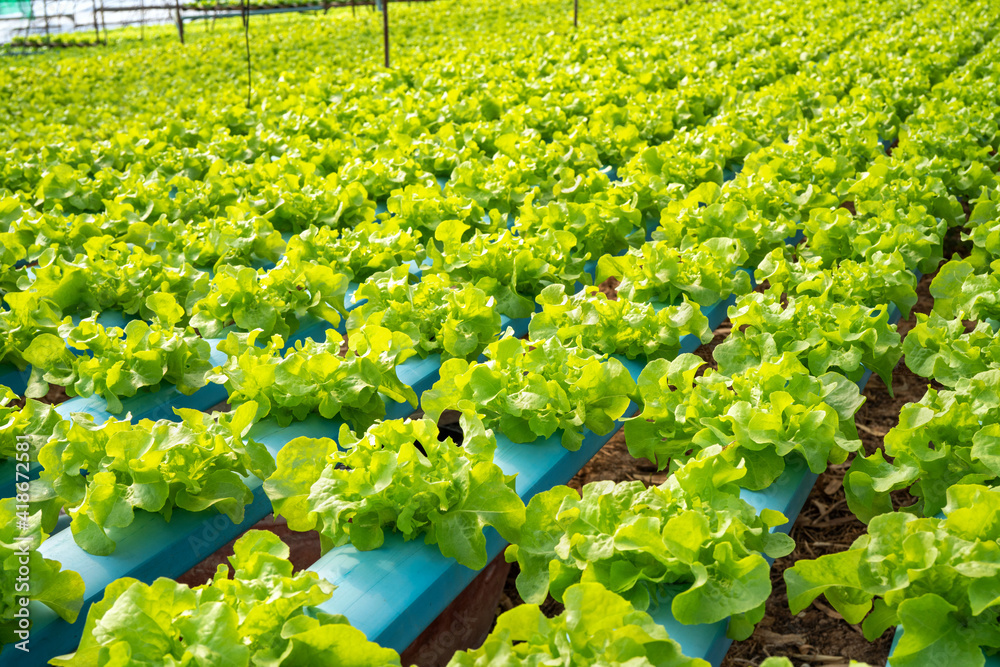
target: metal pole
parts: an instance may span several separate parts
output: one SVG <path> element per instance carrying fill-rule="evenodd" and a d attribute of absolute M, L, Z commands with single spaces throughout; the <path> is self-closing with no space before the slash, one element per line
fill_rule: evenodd
<path fill-rule="evenodd" d="M 578 4 L 579 0 L 574 0 L 574 28 L 578 27 Z"/>
<path fill-rule="evenodd" d="M 252 85 L 251 82 L 251 57 L 249 43 L 249 36 L 250 0 L 243 0 L 242 8 L 245 37 L 247 64 L 247 109 L 251 108 Z"/>
<path fill-rule="evenodd" d="M 388 4 L 388 0 L 382 0 L 384 44 L 385 64 L 385 68 L 390 68 L 389 35 Z"/>
<path fill-rule="evenodd" d="M 104 0 L 101 0 L 101 19 L 104 36 L 103 42 L 106 47 L 107 44 L 107 36 L 106 15 L 104 11 L 105 4 Z"/>
<path fill-rule="evenodd" d="M 180 0 L 175 0 L 176 14 L 176 18 L 180 41 L 183 46 L 184 43 L 184 33 L 183 22 L 181 13 Z"/>
<path fill-rule="evenodd" d="M 99 28 L 98 21 L 98 10 L 96 0 L 92 0 L 93 8 L 93 18 L 95 33 L 95 44 L 101 41 Z"/>
<path fill-rule="evenodd" d="M 47 0 L 42 0 L 43 11 L 44 21 L 44 26 L 46 37 L 48 38 L 50 30 L 48 13 L 47 10 Z"/>

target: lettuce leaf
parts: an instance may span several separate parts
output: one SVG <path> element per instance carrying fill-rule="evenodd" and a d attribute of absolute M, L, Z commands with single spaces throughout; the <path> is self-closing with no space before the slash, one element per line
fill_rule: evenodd
<path fill-rule="evenodd" d="M 618 295 L 632 301 L 658 301 L 665 304 L 674 304 L 683 294 L 699 306 L 709 306 L 726 299 L 732 294 L 744 294 L 750 290 L 749 274 L 738 270 L 747 260 L 747 254 L 739 241 L 726 238 L 714 238 L 684 250 L 660 242 L 648 243 L 621 256 L 604 255 L 598 259 L 596 281 L 599 285 L 610 277 L 619 278 Z"/>
<path fill-rule="evenodd" d="M 238 524 L 243 520 L 245 506 L 254 500 L 252 491 L 247 487 L 245 476 L 252 474 L 264 479 L 274 471 L 274 459 L 263 445 L 244 437 L 254 421 L 257 405 L 250 401 L 229 413 L 207 414 L 196 410 L 174 409 L 180 421 L 167 420 L 130 422 L 111 419 L 98 426 L 89 415 L 79 414 L 59 425 L 37 456 L 42 468 L 38 480 L 32 483 L 31 501 L 45 513 L 45 528 L 51 530 L 61 508 L 72 518 L 70 526 L 76 543 L 88 553 L 105 556 L 114 552 L 116 545 L 106 529 L 131 525 L 136 509 L 162 514 L 168 521 L 175 507 L 194 512 L 215 508 Z"/>
<path fill-rule="evenodd" d="M 480 648 L 456 653 L 448 663 L 448 667 L 482 667 L 486 665 L 528 665 L 571 664 L 575 666 L 632 667 L 709 667 L 706 661 L 684 656 L 678 643 L 670 638 L 664 628 L 656 624 L 648 614 L 634 609 L 630 603 L 597 583 L 587 582 L 570 586 L 565 594 L 565 612 L 548 619 L 537 604 L 521 605 L 503 613 L 498 619 L 496 626 Z"/>
<path fill-rule="evenodd" d="M 783 473 L 786 456 L 801 456 L 813 472 L 822 473 L 829 464 L 840 464 L 861 447 L 853 417 L 864 401 L 856 384 L 834 371 L 815 377 L 793 354 L 787 353 L 728 377 L 710 369 L 697 376 L 706 363 L 694 354 L 684 354 L 671 361 L 659 359 L 647 365 L 638 378 L 637 384 L 643 412 L 625 422 L 625 437 L 631 455 L 651 460 L 661 469 L 676 466 L 699 455 L 701 451 L 716 445 L 726 447 L 726 456 L 737 462 L 744 459 L 747 472 L 740 485 L 754 490 L 766 488 Z"/>
<path fill-rule="evenodd" d="M 349 625 L 344 617 L 319 612 L 312 607 L 330 599 L 335 587 L 310 570 L 294 574 L 288 547 L 276 536 L 268 531 L 250 530 L 236 541 L 229 565 L 235 570 L 231 579 L 229 566 L 222 564 L 210 582 L 193 588 L 162 577 L 149 585 L 131 578 L 118 579 L 106 588 L 104 598 L 91 607 L 77 652 L 52 659 L 52 664 L 67 667 L 116 667 L 120 665 L 180 665 L 208 664 L 238 667 L 307 667 L 321 663 L 349 667 L 383 667 L 401 664 L 397 653 L 367 641 L 363 633 Z"/>
<path fill-rule="evenodd" d="M 861 380 L 866 368 L 877 373 L 891 392 L 892 371 L 902 356 L 901 339 L 894 325 L 889 323 L 890 314 L 886 304 L 835 303 L 827 292 L 819 296 L 786 296 L 772 291 L 764 293 L 753 292 L 739 298 L 729 311 L 733 332 L 713 353 L 722 374 L 732 375 L 787 353 L 793 354 L 808 367 L 812 374 L 821 375 L 831 371 L 839 372 L 854 382 Z"/>
<path fill-rule="evenodd" d="M 53 406 L 28 398 L 20 408 L 15 403 L 18 397 L 7 387 L 0 385 L 0 460 L 15 458 L 18 442 L 28 442 L 28 454 L 30 460 L 36 460 L 37 452 L 63 420 Z"/>
<path fill-rule="evenodd" d="M 385 415 L 385 400 L 406 401 L 417 407 L 416 393 L 398 379 L 396 367 L 415 353 L 408 335 L 373 324 L 367 324 L 350 334 L 346 356 L 340 356 L 341 341 L 337 339 L 320 344 L 308 338 L 285 350 L 284 339 L 275 334 L 263 348 L 256 345 L 261 330 L 254 330 L 247 334 L 231 333 L 216 347 L 229 356 L 226 364 L 215 369 L 208 379 L 226 387 L 231 405 L 235 407 L 248 403 L 254 404 L 258 421 L 271 414 L 282 427 L 316 412 L 329 419 L 339 416 L 361 430 Z"/>
<path fill-rule="evenodd" d="M 533 315 L 529 327 L 531 340 L 541 340 L 555 336 L 565 343 L 575 342 L 577 346 L 589 348 L 603 354 L 620 354 L 632 359 L 639 357 L 649 359 L 674 357 L 681 348 L 681 338 L 691 334 L 704 343 L 710 342 L 712 335 L 708 320 L 702 313 L 700 307 L 683 296 L 680 304 L 657 308 L 650 304 L 637 303 L 623 298 L 611 301 L 595 287 L 587 287 L 569 297 L 563 285 L 550 285 L 536 298 L 542 310 Z"/>
<path fill-rule="evenodd" d="M 14 614 L 22 608 L 21 600 L 26 597 L 45 605 L 67 622 L 74 623 L 83 605 L 84 583 L 79 573 L 62 569 L 60 562 L 44 558 L 37 549 L 47 537 L 41 526 L 42 516 L 37 512 L 29 514 L 27 510 L 18 511 L 18 501 L 15 497 L 0 500 L 0 602 L 0 646 L 22 640 L 23 636 L 14 635 L 15 630 L 23 630 Z M 21 571 L 26 565 L 29 571 L 26 583 L 22 578 Z"/>
<path fill-rule="evenodd" d="M 279 453 L 276 472 L 265 482 L 265 490 L 274 505 L 276 514 L 287 518 L 289 527 L 298 531 L 319 530 L 324 551 L 349 542 L 363 552 L 383 545 L 385 525 L 401 533 L 407 540 L 423 535 L 427 544 L 438 544 L 443 554 L 472 569 L 481 569 L 487 562 L 485 526 L 493 526 L 506 540 L 517 541 L 524 518 L 524 506 L 514 489 L 514 476 L 507 476 L 492 462 L 496 441 L 475 414 L 467 408 L 460 421 L 464 437 L 460 446 L 449 437 L 441 439 L 436 423 L 428 419 L 381 421 L 356 437 L 345 424 L 341 427 L 339 441 L 301 437 L 289 442 Z"/>
<path fill-rule="evenodd" d="M 436 420 L 446 409 L 462 409 L 472 404 L 489 428 L 496 428 L 513 442 L 526 443 L 551 436 L 561 429 L 562 445 L 571 451 L 578 451 L 583 441 L 585 428 L 601 436 L 615 429 L 615 423 L 628 409 L 636 384 L 618 359 L 608 358 L 589 349 L 565 344 L 557 338 L 528 342 L 509 335 L 489 345 L 485 351 L 486 361 L 471 363 L 462 359 L 449 359 L 441 365 L 440 380 L 421 396 L 421 405 L 428 417 Z"/>
<path fill-rule="evenodd" d="M 943 518 L 919 518 L 907 513 L 890 512 L 873 518 L 867 531 L 847 551 L 799 561 L 784 574 L 792 614 L 796 614 L 822 594 L 849 624 L 861 622 L 865 637 L 873 641 L 892 625 L 901 624 L 904 633 L 892 657 L 893 664 L 912 667 L 945 661 L 951 664 L 984 664 L 983 649 L 992 654 L 1000 647 L 997 607 L 1000 603 L 995 582 L 1000 574 L 1000 492 L 977 485 L 961 484 L 949 488 Z"/>
<path fill-rule="evenodd" d="M 474 285 L 457 283 L 440 274 L 431 274 L 417 280 L 404 265 L 388 271 L 375 274 L 359 286 L 354 295 L 354 301 L 365 301 L 351 312 L 347 324 L 349 332 L 367 323 L 405 334 L 411 339 L 413 348 L 423 358 L 432 353 L 440 353 L 443 359 L 451 358 L 474 359 L 500 334 L 501 317 L 495 306 L 494 300 Z"/>
<path fill-rule="evenodd" d="M 204 337 L 210 338 L 219 336 L 225 327 L 233 324 L 241 331 L 262 330 L 264 336 L 278 335 L 286 337 L 298 329 L 302 320 L 310 316 L 336 326 L 345 312 L 344 300 L 351 276 L 321 264 L 286 257 L 274 268 L 268 271 L 225 265 L 213 277 L 205 294 L 190 306 L 191 326 L 197 328 Z"/>
<path fill-rule="evenodd" d="M 773 527 L 787 522 L 779 513 L 766 511 L 759 517 L 753 507 L 738 498 L 736 484 L 746 471 L 719 457 L 721 447 L 713 447 L 683 467 L 661 485 L 647 488 L 639 480 L 617 484 L 607 481 L 586 484 L 581 497 L 576 491 L 562 485 L 534 496 L 528 505 L 521 541 L 508 547 L 505 558 L 520 565 L 516 586 L 524 601 L 539 604 L 549 594 L 561 602 L 577 582 L 598 582 L 643 610 L 667 592 L 677 592 L 670 605 L 675 619 L 686 624 L 712 623 L 735 616 L 730 633 L 745 638 L 763 616 L 764 604 L 771 592 L 769 566 L 762 553 L 775 558 L 789 554 L 795 545 L 787 535 L 770 532 Z"/>

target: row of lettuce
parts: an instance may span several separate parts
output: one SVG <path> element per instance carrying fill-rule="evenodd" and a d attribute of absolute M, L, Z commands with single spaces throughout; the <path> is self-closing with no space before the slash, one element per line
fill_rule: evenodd
<path fill-rule="evenodd" d="M 214 273 L 172 266 L 173 282 L 156 273 L 160 255 L 130 273 L 131 283 L 156 286 L 132 295 L 131 311 L 148 319 L 109 332 L 92 319 L 66 320 L 83 294 L 97 294 L 94 266 L 126 267 L 146 227 L 134 220 L 122 238 L 95 233 L 69 261 L 57 247 L 17 278 L 19 293 L 51 308 L 50 323 L 20 353 L 32 366 L 31 393 L 42 393 L 46 381 L 115 398 L 167 380 L 191 390 L 212 379 L 228 386 L 232 414 L 181 413 L 177 422 L 63 420 L 38 402 L 9 410 L 5 435 L 33 434 L 43 472 L 31 493 L 41 528 L 52 531 L 59 509 L 68 511 L 77 543 L 94 554 L 114 552 L 104 527 L 130 523 L 134 510 L 219 509 L 238 521 L 249 494 L 239 474 L 254 473 L 292 529 L 320 529 L 326 549 L 349 541 L 364 550 L 379 547 L 385 526 L 438 544 L 443 553 L 475 568 L 486 563 L 481 528 L 490 524 L 512 543 L 507 558 L 520 562 L 519 590 L 530 604 L 550 594 L 567 604 L 564 616 L 545 620 L 534 603 L 508 612 L 482 650 L 456 656 L 456 665 L 554 654 L 623 660 L 639 655 L 656 664 L 691 664 L 641 610 L 669 583 L 687 587 L 671 604 L 676 619 L 693 624 L 731 618 L 731 634 L 746 637 L 761 618 L 770 587 L 767 560 L 791 552 L 791 540 L 770 530 L 785 518 L 739 500 L 739 488 L 763 489 L 781 474 L 785 456 L 797 451 L 816 473 L 860 448 L 852 417 L 863 401 L 855 384 L 868 368 L 888 379 L 903 350 L 889 316 L 891 304 L 906 313 L 916 300 L 912 270 L 932 270 L 940 261 L 945 230 L 966 221 L 958 197 L 988 197 L 995 169 L 995 101 L 977 98 L 971 83 L 992 72 L 994 10 L 984 3 L 964 9 L 930 6 L 858 41 L 865 45 L 768 84 L 757 97 L 730 96 L 733 107 L 780 109 L 784 119 L 761 115 L 758 128 L 733 127 L 725 114 L 677 132 L 634 156 L 613 183 L 590 165 L 582 202 L 557 184 L 532 187 L 553 197 L 542 210 L 529 192 L 515 209 L 471 204 L 450 190 L 450 184 L 405 184 L 389 198 L 386 220 L 333 221 L 347 230 L 392 231 L 380 260 L 355 293 L 370 303 L 350 313 L 345 354 L 340 339 L 285 348 L 284 339 L 305 315 L 337 323 L 352 274 L 322 251 L 342 237 L 323 226 L 293 237 L 275 269 L 233 268 L 233 255 L 214 257 Z M 124 580 L 92 609 L 75 665 L 199 650 L 262 664 L 299 664 L 318 655 L 364 664 L 388 664 L 387 652 L 369 645 L 352 656 L 357 637 L 338 617 L 310 618 L 302 609 L 329 597 L 329 585 L 305 574 L 292 576 L 285 548 L 267 535 L 249 533 L 234 556 L 235 579 L 220 573 L 210 585 L 193 590 L 162 579 L 151 586 Z M 588 485 L 582 497 L 562 486 L 536 496 L 526 508 L 494 461 L 494 430 L 523 443 L 562 430 L 564 446 L 577 448 L 585 430 L 608 432 L 636 398 L 643 411 L 625 426 L 629 449 L 673 473 L 663 485 L 646 489 L 641 483 Z M 275 460 L 245 435 L 252 422 L 270 415 L 285 424 L 314 412 L 346 420 L 339 439 L 293 440 Z M 717 351 L 718 372 L 699 373 L 700 359 L 675 355 L 681 334 L 708 335 L 699 307 L 738 294 L 731 314 L 735 333 Z M 441 380 L 420 399 L 426 420 L 385 420 L 382 398 L 417 401 L 395 371 L 408 356 L 442 353 Z M 571 295 L 589 257 L 597 257 L 597 279 L 618 278 L 618 301 L 589 288 Z M 463 447 L 439 438 L 435 419 L 447 408 L 462 412 Z M 499 335 L 500 314 L 522 318 L 533 310 L 528 341 Z M 177 604 L 138 632 L 126 619 L 134 608 L 158 608 L 165 596 Z M 220 346 L 230 361 L 213 370 L 204 338 L 237 327 Z M 395 240 L 427 252 L 419 279 L 413 277 Z M 612 354 L 652 359 L 636 384 Z M 289 260 L 295 239 L 314 239 L 315 257 Z M 280 611 L 259 592 L 265 588 L 295 591 Z M 653 242 L 645 244 L 644 212 L 663 211 Z M 252 244 L 282 238 L 258 218 Z M 752 293 L 743 265 L 755 266 L 764 289 Z M 958 35 L 939 27 L 943 11 L 965 30 Z M 808 240 L 793 250 L 784 244 L 800 228 Z M 896 138 L 899 144 L 885 157 L 878 137 Z M 71 616 L 70 595 L 51 599 Z M 36 219 L 18 202 L 14 220 Z M 629 204 L 608 204 L 632 188 Z M 95 355 L 72 355 L 65 342 Z M 279 259 L 246 253 L 243 261 Z M 376 208 L 363 189 L 363 210 Z M 743 167 L 730 182 L 722 174 Z"/>
<path fill-rule="evenodd" d="M 896 623 L 903 628 L 890 662 L 895 667 L 932 664 L 979 665 L 1000 649 L 997 636 L 996 555 L 1000 546 L 995 517 L 1000 499 L 997 448 L 1000 444 L 997 338 L 1000 258 L 997 231 L 1000 220 L 1000 176 L 996 176 L 1000 101 L 994 84 L 1000 79 L 996 59 L 975 61 L 936 89 L 937 104 L 926 106 L 908 120 L 909 129 L 897 150 L 929 150 L 950 157 L 951 179 L 942 179 L 949 193 L 959 196 L 966 213 L 959 228 L 964 251 L 941 265 L 929 288 L 935 304 L 930 315 L 919 315 L 903 346 L 907 368 L 930 382 L 923 398 L 902 408 L 898 424 L 884 436 L 884 449 L 854 459 L 844 481 L 848 505 L 869 528 L 848 550 L 799 563 L 785 573 L 792 612 L 800 610 L 821 594 L 851 623 L 861 623 L 866 637 L 873 639 Z M 968 187 L 986 181 L 979 190 Z"/>

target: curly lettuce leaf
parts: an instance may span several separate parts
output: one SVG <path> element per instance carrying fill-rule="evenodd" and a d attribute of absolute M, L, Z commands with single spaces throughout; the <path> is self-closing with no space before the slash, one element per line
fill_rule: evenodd
<path fill-rule="evenodd" d="M 829 266 L 845 259 L 861 260 L 874 258 L 876 252 L 888 253 L 897 252 L 902 255 L 906 266 L 909 270 L 917 269 L 926 274 L 935 271 L 943 258 L 943 242 L 948 223 L 937 218 L 920 205 L 904 205 L 892 200 L 880 203 L 879 211 L 870 214 L 853 216 L 846 208 L 816 208 L 804 223 L 806 246 Z"/>
<path fill-rule="evenodd" d="M 955 259 L 941 266 L 930 287 L 930 292 L 934 299 L 934 311 L 943 317 L 951 319 L 968 319 L 981 321 L 989 319 L 996 320 L 1000 319 L 1000 260 L 993 261 L 987 269 L 982 272 L 970 259 L 962 260 Z"/>
<path fill-rule="evenodd" d="M 826 294 L 819 296 L 783 296 L 774 292 L 760 293 L 754 292 L 739 298 L 728 311 L 734 332 L 713 352 L 721 373 L 729 375 L 740 372 L 786 353 L 794 354 L 817 376 L 832 371 L 839 372 L 853 381 L 860 381 L 867 369 L 877 373 L 891 392 L 892 371 L 902 356 L 901 338 L 890 320 L 889 309 L 884 305 L 864 305 L 856 303 L 835 303 Z"/>
<path fill-rule="evenodd" d="M 700 307 L 683 296 L 680 304 L 657 308 L 650 304 L 636 303 L 623 298 L 610 300 L 596 288 L 588 287 L 570 296 L 562 285 L 552 285 L 543 290 L 537 299 L 542 311 L 533 315 L 529 327 L 529 335 L 532 340 L 541 340 L 555 336 L 564 342 L 592 349 L 602 354 L 620 354 L 632 359 L 639 357 L 650 359 L 674 357 L 681 348 L 681 339 L 689 334 L 695 336 L 703 343 L 709 342 L 712 335 L 707 317 L 702 314 Z"/>
<path fill-rule="evenodd" d="M 561 602 L 572 585 L 581 582 L 598 582 L 631 602 L 638 609 L 645 609 L 663 593 L 677 592 L 670 605 L 675 619 L 686 624 L 713 623 L 736 615 L 730 631 L 746 637 L 763 615 L 763 606 L 770 593 L 769 565 L 761 553 L 776 558 L 790 553 L 794 545 L 788 536 L 770 529 L 787 521 L 778 512 L 766 512 L 759 517 L 753 507 L 738 498 L 736 484 L 746 471 L 719 456 L 721 447 L 714 447 L 667 479 L 661 486 L 647 488 L 639 481 L 616 484 L 609 481 L 586 484 L 582 496 L 564 485 L 536 495 L 529 501 L 521 541 L 508 547 L 505 558 L 519 563 L 518 592 L 528 603 L 540 603 L 549 594 Z"/>
<path fill-rule="evenodd" d="M 341 340 L 319 343 L 307 338 L 286 350 L 281 336 L 273 336 L 263 348 L 255 344 L 262 331 L 256 329 L 247 334 L 231 333 L 216 347 L 228 355 L 227 364 L 214 370 L 209 379 L 226 387 L 231 405 L 238 406 L 252 401 L 257 409 L 256 419 L 271 415 L 283 426 L 316 412 L 329 419 L 339 416 L 361 430 L 386 414 L 385 400 L 408 401 L 415 407 L 417 403 L 416 393 L 397 377 L 397 366 L 415 353 L 408 335 L 373 324 L 367 324 L 350 334 L 346 356 L 340 356 Z"/>
<path fill-rule="evenodd" d="M 993 369 L 960 381 L 953 389 L 940 391 L 930 388 L 919 402 L 903 405 L 898 424 L 885 435 L 885 453 L 890 461 L 879 450 L 865 458 L 855 458 L 844 480 L 849 507 L 863 522 L 881 513 L 892 510 L 891 492 L 906 488 L 918 501 L 906 510 L 924 516 L 934 516 L 944 507 L 948 488 L 956 484 L 977 484 L 996 485 L 1000 471 L 1000 370 Z"/>
<path fill-rule="evenodd" d="M 192 331 L 158 323 L 149 324 L 141 320 L 132 320 L 123 327 L 105 327 L 98 323 L 96 315 L 82 320 L 76 326 L 66 323 L 59 328 L 59 336 L 44 334 L 37 336 L 25 352 L 25 358 L 33 365 L 26 396 L 39 398 L 47 394 L 49 382 L 63 386 L 69 396 L 99 396 L 107 401 L 109 412 L 117 414 L 124 410 L 121 399 L 134 396 L 141 390 L 156 390 L 162 382 L 170 382 L 184 395 L 190 395 L 208 383 L 208 375 L 212 368 L 210 344 Z M 167 300 L 180 310 L 169 294 L 160 294 Z M 66 345 L 84 353 L 74 355 Z"/>
<path fill-rule="evenodd" d="M 274 471 L 274 459 L 263 445 L 246 438 L 258 407 L 250 401 L 229 413 L 207 414 L 196 410 L 174 409 L 180 421 L 167 420 L 130 422 L 111 419 L 100 425 L 82 413 L 61 424 L 39 453 L 38 459 L 42 467 L 38 481 L 32 483 L 32 501 L 45 512 L 45 527 L 50 530 L 61 508 L 72 518 L 70 526 L 76 543 L 90 554 L 111 555 L 117 546 L 106 530 L 131 525 L 135 509 L 161 513 L 168 521 L 175 507 L 198 513 L 213 508 L 238 524 L 243 520 L 245 507 L 254 500 L 244 478 L 251 474 L 263 479 Z"/>
<path fill-rule="evenodd" d="M 347 325 L 349 333 L 367 323 L 404 333 L 410 338 L 413 347 L 422 358 L 434 352 L 441 354 L 443 359 L 451 358 L 474 359 L 500 334 L 501 317 L 495 306 L 494 299 L 474 285 L 456 283 L 441 274 L 431 274 L 417 280 L 405 266 L 375 274 L 359 286 L 354 295 L 354 301 L 364 301 L 350 313 Z"/>
<path fill-rule="evenodd" d="M 605 197 L 593 198 L 584 203 L 555 201 L 542 206 L 534 205 L 534 195 L 528 194 L 513 228 L 519 236 L 529 240 L 544 237 L 547 230 L 570 232 L 576 240 L 573 249 L 574 254 L 596 257 L 606 254 L 611 254 L 642 245 L 645 240 L 645 230 L 640 213 L 631 202 L 619 203 Z"/>
<path fill-rule="evenodd" d="M 813 472 L 822 473 L 829 464 L 844 463 L 850 453 L 861 448 L 853 417 L 864 401 L 856 384 L 836 372 L 815 376 L 792 354 L 787 353 L 730 377 L 710 370 L 697 377 L 705 362 L 693 354 L 684 354 L 671 361 L 657 360 L 647 365 L 636 381 L 643 411 L 625 422 L 626 443 L 632 456 L 649 459 L 662 469 L 685 462 L 707 448 L 717 445 L 727 447 L 726 455 L 736 462 L 743 458 L 748 473 L 740 485 L 752 489 L 765 489 L 784 472 L 786 456 L 801 456 Z"/>
<path fill-rule="evenodd" d="M 529 317 L 535 309 L 534 300 L 547 285 L 560 284 L 572 289 L 578 281 L 590 285 L 591 277 L 584 267 L 587 257 L 571 252 L 576 240 L 574 235 L 566 231 L 550 230 L 529 240 L 505 231 L 490 235 L 479 233 L 464 241 L 465 224 L 455 221 L 437 228 L 435 236 L 442 248 L 433 243 L 428 245 L 428 255 L 433 261 L 433 266 L 425 269 L 424 274 L 441 274 L 458 283 L 466 282 L 471 283 L 496 300 L 498 313 L 514 319 Z"/>
<path fill-rule="evenodd" d="M 485 349 L 486 361 L 471 363 L 461 359 L 451 359 L 442 363 L 439 380 L 421 396 L 421 405 L 428 417 L 436 420 L 446 409 L 459 409 L 471 402 L 488 427 L 497 429 L 514 442 L 526 443 L 551 436 L 561 429 L 562 445 L 572 451 L 578 450 L 583 442 L 585 428 L 601 435 L 612 432 L 616 422 L 628 409 L 636 385 L 625 367 L 616 359 L 606 357 L 586 348 L 565 344 L 557 338 L 527 342 L 512 336 L 506 336 Z"/>
<path fill-rule="evenodd" d="M 63 420 L 53 406 L 28 398 L 22 407 L 15 405 L 17 397 L 8 387 L 0 385 L 0 460 L 14 458 L 19 450 L 18 443 L 27 443 L 28 447 L 27 451 L 30 460 L 35 460 L 38 450 L 48 439 Z"/>
<path fill-rule="evenodd" d="M 386 220 L 366 222 L 347 229 L 332 229 L 328 227 L 310 227 L 289 240 L 285 255 L 294 261 L 323 264 L 349 272 L 358 281 L 364 281 L 374 274 L 413 262 L 422 263 L 426 251 L 412 228 L 403 226 L 398 218 L 390 218 Z"/>
<path fill-rule="evenodd" d="M 892 304 L 898 308 L 903 319 L 908 319 L 910 311 L 917 301 L 915 274 L 907 270 L 903 257 L 898 252 L 884 253 L 876 250 L 868 259 L 860 261 L 846 259 L 829 268 L 824 267 L 822 258 L 803 253 L 795 259 L 793 249 L 775 249 L 759 265 L 755 275 L 758 283 L 767 282 L 769 291 L 799 295 L 822 296 L 836 303 Z"/>
<path fill-rule="evenodd" d="M 343 424 L 338 441 L 300 437 L 287 444 L 279 453 L 276 472 L 265 482 L 265 490 L 274 505 L 276 514 L 287 518 L 289 527 L 298 531 L 319 530 L 325 551 L 349 542 L 361 551 L 376 549 L 384 543 L 384 527 L 389 526 L 409 540 L 422 535 L 428 544 L 437 544 L 443 554 L 472 569 L 480 569 L 488 563 L 483 528 L 493 526 L 506 540 L 517 541 L 524 518 L 524 506 L 514 489 L 514 478 L 506 475 L 492 462 L 496 441 L 474 413 L 467 409 L 461 419 L 464 438 L 460 446 L 450 438 L 439 439 L 437 424 L 431 420 L 391 420 L 376 423 L 357 437 Z"/>
<path fill-rule="evenodd" d="M 865 636 L 872 641 L 893 625 L 900 624 L 904 633 L 893 655 L 893 663 L 913 667 L 930 664 L 984 664 L 983 650 L 993 654 L 1000 646 L 997 607 L 1000 603 L 996 583 L 1000 570 L 1000 492 L 977 485 L 960 484 L 948 489 L 944 518 L 919 518 L 907 513 L 886 513 L 872 519 L 867 533 L 856 540 L 849 550 L 798 562 L 784 574 L 792 614 L 797 614 L 821 594 L 849 623 L 861 623 Z"/>
<path fill-rule="evenodd" d="M 398 654 L 368 641 L 362 632 L 350 626 L 344 618 L 319 612 L 312 607 L 330 599 L 335 587 L 310 570 L 294 574 L 288 547 L 276 536 L 268 531 L 251 530 L 236 541 L 230 562 L 235 574 L 230 578 L 228 566 L 221 564 L 212 581 L 193 588 L 162 577 L 149 585 L 128 577 L 114 581 L 105 590 L 105 597 L 90 608 L 80 645 L 74 653 L 53 659 L 52 664 L 67 667 L 115 667 L 119 665 L 165 665 L 214 664 L 236 667 L 307 667 L 321 663 L 347 667 L 381 667 L 401 665 Z"/>
<path fill-rule="evenodd" d="M 190 325 L 198 329 L 202 335 L 208 338 L 219 336 L 224 328 L 232 324 L 240 331 L 262 330 L 264 336 L 278 335 L 286 337 L 298 329 L 303 319 L 309 316 L 336 326 L 345 312 L 345 296 L 351 276 L 322 264 L 286 258 L 270 271 L 225 265 L 214 275 L 205 294 L 190 306 Z"/>
<path fill-rule="evenodd" d="M 748 273 L 737 270 L 746 263 L 748 256 L 740 242 L 729 238 L 715 238 L 683 250 L 660 242 L 648 243 L 621 256 L 604 255 L 598 259 L 596 278 L 598 285 L 611 277 L 619 278 L 618 295 L 635 302 L 656 301 L 666 304 L 675 304 L 683 294 L 701 306 L 709 306 L 726 299 L 732 294 L 744 294 L 750 290 L 750 279 Z"/>
<path fill-rule="evenodd" d="M 41 526 L 42 518 L 40 513 L 29 514 L 27 510 L 18 511 L 18 499 L 7 498 L 0 501 L 0 585 L 0 646 L 22 640 L 25 636 L 14 633 L 23 630 L 15 613 L 23 608 L 22 597 L 42 603 L 69 623 L 75 622 L 83 604 L 84 582 L 78 573 L 63 569 L 59 562 L 44 558 L 37 549 L 47 537 Z M 28 568 L 29 574 L 26 580 L 21 576 L 24 565 Z"/>
<path fill-rule="evenodd" d="M 456 653 L 448 663 L 448 667 L 481 667 L 488 664 L 510 664 L 527 665 L 572 664 L 576 666 L 631 667 L 709 667 L 706 661 L 684 656 L 678 643 L 645 612 L 635 610 L 629 602 L 598 583 L 588 582 L 570 586 L 564 595 L 565 611 L 555 618 L 547 618 L 537 604 L 525 604 L 505 612 L 498 618 L 496 626 L 480 648 Z"/>
<path fill-rule="evenodd" d="M 946 320 L 937 311 L 928 315 L 917 313 L 916 323 L 903 342 L 904 359 L 908 368 L 919 376 L 932 379 L 948 387 L 954 387 L 963 380 L 1000 365 L 1000 344 L 992 326 L 985 322 L 979 322 L 972 331 L 967 331 L 964 322 L 959 319 Z"/>

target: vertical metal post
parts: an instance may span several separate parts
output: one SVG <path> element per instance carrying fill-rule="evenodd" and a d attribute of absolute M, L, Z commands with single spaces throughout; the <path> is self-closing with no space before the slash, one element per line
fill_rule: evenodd
<path fill-rule="evenodd" d="M 176 19 L 180 41 L 183 46 L 184 43 L 184 33 L 183 22 L 181 13 L 180 0 L 175 0 L 176 14 Z"/>
<path fill-rule="evenodd" d="M 251 70 L 251 56 L 249 44 L 249 38 L 250 0 L 242 0 L 241 7 L 245 37 L 247 65 L 247 109 L 251 108 L 252 95 Z"/>
<path fill-rule="evenodd" d="M 101 40 L 99 27 L 98 22 L 98 10 L 96 0 L 92 0 L 93 10 L 93 18 L 95 34 L 95 44 L 99 43 Z"/>
<path fill-rule="evenodd" d="M 103 42 L 106 47 L 107 44 L 107 31 L 105 9 L 105 4 L 104 0 L 101 0 L 101 20 L 104 36 Z"/>
<path fill-rule="evenodd" d="M 44 21 L 44 26 L 46 37 L 48 38 L 50 31 L 49 19 L 47 9 L 47 0 L 42 0 L 43 13 Z"/>
<path fill-rule="evenodd" d="M 389 4 L 388 0 L 381 0 L 383 17 L 384 48 L 385 62 L 385 67 L 390 69 L 389 32 L 388 5 Z"/>
<path fill-rule="evenodd" d="M 574 28 L 578 28 L 578 4 L 579 0 L 574 0 Z"/>

